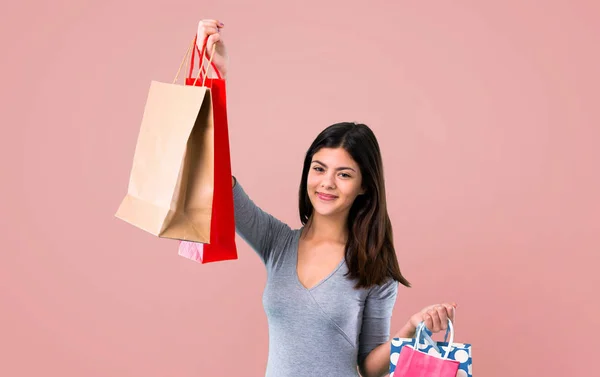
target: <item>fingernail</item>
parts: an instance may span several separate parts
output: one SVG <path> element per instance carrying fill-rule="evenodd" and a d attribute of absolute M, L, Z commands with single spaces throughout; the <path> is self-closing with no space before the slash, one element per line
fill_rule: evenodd
<path fill-rule="evenodd" d="M 219 23 L 219 24 L 221 27 L 224 26 L 224 23 L 220 22 Z"/>

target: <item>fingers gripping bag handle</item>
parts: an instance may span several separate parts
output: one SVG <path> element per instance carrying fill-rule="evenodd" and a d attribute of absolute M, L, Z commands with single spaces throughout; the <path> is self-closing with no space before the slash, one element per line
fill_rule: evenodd
<path fill-rule="evenodd" d="M 172 83 L 176 83 L 179 77 L 182 68 L 187 59 L 191 51 L 191 61 L 189 67 L 188 79 L 191 79 L 193 71 L 196 51 L 200 56 L 200 60 L 199 69 L 198 73 L 193 83 L 194 87 L 199 79 L 202 78 L 202 86 L 205 86 L 205 81 L 207 76 L 207 72 L 204 72 L 204 59 L 206 56 L 206 47 L 208 39 L 206 37 L 203 43 L 203 47 L 201 53 L 197 45 L 197 36 L 196 34 L 193 40 L 186 52 L 180 64 L 179 68 L 175 77 Z M 213 62 L 213 59 L 216 47 L 216 44 L 213 45 L 209 59 L 209 67 L 213 66 L 212 67 L 216 74 L 219 79 L 222 79 L 221 75 L 219 71 Z"/>

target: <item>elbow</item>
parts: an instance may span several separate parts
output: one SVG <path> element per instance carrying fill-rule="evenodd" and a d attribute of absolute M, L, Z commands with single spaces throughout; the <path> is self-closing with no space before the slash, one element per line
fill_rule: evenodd
<path fill-rule="evenodd" d="M 382 377 L 386 375 L 374 374 L 372 373 L 367 370 L 366 368 L 362 367 L 359 364 L 359 372 L 361 377 Z"/>
<path fill-rule="evenodd" d="M 361 357 L 363 358 L 359 358 L 358 365 L 358 370 L 360 374 L 361 377 L 382 377 L 379 375 L 377 375 L 372 372 L 368 366 L 368 363 L 366 363 L 366 356 Z"/>
<path fill-rule="evenodd" d="M 361 377 L 371 377 L 368 373 L 364 367 L 364 363 L 362 363 L 358 365 L 358 370 Z"/>
<path fill-rule="evenodd" d="M 366 357 L 368 355 L 361 355 L 359 354 L 357 362 L 358 370 L 361 377 L 370 377 L 365 367 L 365 363 Z"/>
<path fill-rule="evenodd" d="M 382 360 L 376 360 L 368 354 L 364 355 L 359 355 L 358 362 L 358 371 L 361 377 L 381 377 L 389 375 L 389 364 L 385 363 L 385 360 L 382 364 Z"/>

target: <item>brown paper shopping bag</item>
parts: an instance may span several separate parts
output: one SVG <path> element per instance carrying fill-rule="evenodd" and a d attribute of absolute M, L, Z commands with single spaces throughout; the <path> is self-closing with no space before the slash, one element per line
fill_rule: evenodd
<path fill-rule="evenodd" d="M 114 216 L 157 237 L 206 243 L 210 242 L 214 179 L 214 128 L 210 89 L 204 86 L 178 85 L 176 81 L 184 61 L 172 83 L 152 81 L 149 90 L 135 150 L 133 164 L 131 168 L 128 191 Z M 184 58 L 185 62 L 196 41 L 195 38 Z"/>

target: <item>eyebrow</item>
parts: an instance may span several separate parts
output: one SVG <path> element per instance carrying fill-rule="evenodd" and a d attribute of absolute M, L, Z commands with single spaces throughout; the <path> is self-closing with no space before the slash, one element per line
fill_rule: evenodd
<path fill-rule="evenodd" d="M 339 167 L 335 170 L 339 171 L 344 170 L 351 170 L 355 172 L 356 172 L 353 168 L 349 167 Z M 311 162 L 313 163 L 317 163 L 327 168 L 327 165 L 318 160 L 315 160 Z"/>

